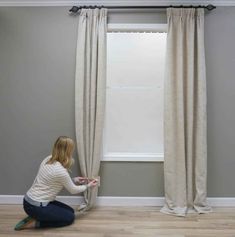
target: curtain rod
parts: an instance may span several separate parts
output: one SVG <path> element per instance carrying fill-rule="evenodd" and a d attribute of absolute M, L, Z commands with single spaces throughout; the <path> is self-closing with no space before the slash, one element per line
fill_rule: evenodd
<path fill-rule="evenodd" d="M 210 11 L 216 8 L 216 6 L 210 4 L 206 6 L 204 5 L 199 5 L 195 6 L 191 5 L 179 5 L 157 6 L 95 6 L 74 6 L 68 11 L 72 13 L 76 13 L 79 11 L 84 8 L 85 9 L 103 8 L 114 9 L 158 9 L 175 8 L 203 8 L 208 10 L 209 11 Z"/>

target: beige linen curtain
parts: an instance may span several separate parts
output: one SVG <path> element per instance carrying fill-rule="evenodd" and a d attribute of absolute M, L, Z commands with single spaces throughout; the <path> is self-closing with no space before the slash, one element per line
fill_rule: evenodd
<path fill-rule="evenodd" d="M 100 165 L 100 159 L 102 155 L 102 137 L 105 103 L 106 79 L 106 45 L 107 9 L 82 9 L 79 15 L 78 34 L 77 46 L 76 65 L 75 92 L 75 116 L 76 136 L 79 162 L 82 175 L 90 178 L 98 176 Z M 84 195 L 86 203 L 86 210 L 90 209 L 95 203 L 98 187 L 87 190 Z"/>
<path fill-rule="evenodd" d="M 200 213 L 205 213 L 211 210 L 206 204 L 207 190 L 206 186 L 207 178 L 207 145 L 206 122 L 206 77 L 205 66 L 204 43 L 204 9 L 177 9 L 169 8 L 167 11 L 168 25 L 167 48 L 167 60 L 166 65 L 164 115 L 164 142 L 165 158 L 164 167 L 165 189 L 165 205 L 160 211 L 164 213 L 185 216 L 191 209 Z"/>

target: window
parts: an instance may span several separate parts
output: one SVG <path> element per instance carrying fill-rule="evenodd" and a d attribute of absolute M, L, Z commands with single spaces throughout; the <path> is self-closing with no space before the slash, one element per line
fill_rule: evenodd
<path fill-rule="evenodd" d="M 124 26 L 125 32 L 112 32 L 107 34 L 107 78 L 106 101 L 106 109 L 104 135 L 104 155 L 103 160 L 110 161 L 163 161 L 163 92 L 166 39 L 166 33 L 146 32 L 146 29 L 153 31 L 150 25 L 141 32 L 139 27 L 130 26 L 128 31 Z M 120 27 L 116 27 L 115 30 L 120 31 Z"/>

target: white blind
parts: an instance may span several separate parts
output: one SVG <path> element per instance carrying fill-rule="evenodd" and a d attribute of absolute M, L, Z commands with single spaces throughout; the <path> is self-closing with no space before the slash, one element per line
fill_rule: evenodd
<path fill-rule="evenodd" d="M 146 154 L 163 153 L 163 95 L 164 73 L 165 58 L 166 38 L 166 33 L 108 33 L 107 40 L 107 87 L 106 110 L 104 144 L 104 154 L 133 154 Z"/>

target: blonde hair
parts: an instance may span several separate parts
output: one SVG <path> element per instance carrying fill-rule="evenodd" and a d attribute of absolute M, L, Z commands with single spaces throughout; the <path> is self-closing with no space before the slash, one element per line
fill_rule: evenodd
<path fill-rule="evenodd" d="M 74 162 L 72 155 L 75 146 L 73 141 L 71 138 L 64 136 L 60 136 L 56 141 L 53 147 L 52 153 L 52 157 L 48 160 L 47 164 L 52 164 L 56 162 L 56 161 L 60 162 L 63 166 L 64 168 L 69 169 L 70 169 Z"/>

